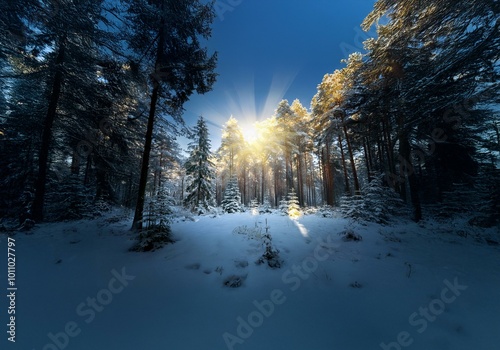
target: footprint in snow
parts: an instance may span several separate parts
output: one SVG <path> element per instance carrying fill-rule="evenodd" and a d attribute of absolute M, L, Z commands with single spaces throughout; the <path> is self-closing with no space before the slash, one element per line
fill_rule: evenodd
<path fill-rule="evenodd" d="M 223 281 L 224 286 L 232 288 L 237 288 L 243 285 L 244 280 L 246 279 L 247 275 L 243 276 L 240 276 L 232 275 L 228 277 Z"/>

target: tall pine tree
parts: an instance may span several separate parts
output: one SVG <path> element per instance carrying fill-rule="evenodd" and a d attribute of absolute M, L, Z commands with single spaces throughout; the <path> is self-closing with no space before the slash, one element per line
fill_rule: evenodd
<path fill-rule="evenodd" d="M 207 51 L 202 45 L 201 41 L 209 38 L 211 34 L 210 25 L 214 18 L 213 3 L 205 4 L 201 1 L 193 0 L 123 0 L 126 6 L 129 32 L 127 36 L 129 47 L 134 50 L 138 58 L 137 67 L 145 72 L 149 78 L 149 84 L 152 88 L 149 99 L 149 115 L 144 147 L 136 208 L 133 223 L 133 228 L 142 230 L 142 222 L 154 125 L 158 114 L 170 115 L 176 122 L 182 122 L 181 115 L 184 103 L 188 101 L 190 95 L 194 92 L 202 94 L 211 90 L 216 78 L 214 71 L 216 64 L 216 53 L 210 56 Z"/>
<path fill-rule="evenodd" d="M 211 148 L 211 144 L 207 127 L 203 117 L 200 117 L 194 131 L 194 141 L 189 145 L 190 155 L 185 166 L 187 175 L 192 177 L 192 181 L 186 189 L 189 193 L 185 201 L 185 205 L 190 207 L 193 210 L 208 209 L 214 198 L 213 180 L 215 176 L 214 166 L 211 160 L 212 156 Z"/>

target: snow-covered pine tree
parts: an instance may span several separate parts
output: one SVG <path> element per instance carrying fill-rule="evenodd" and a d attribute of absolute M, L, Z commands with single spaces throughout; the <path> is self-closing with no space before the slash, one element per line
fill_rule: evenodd
<path fill-rule="evenodd" d="M 257 199 L 252 199 L 250 202 L 250 207 L 252 215 L 258 215 L 259 213 L 259 203 Z"/>
<path fill-rule="evenodd" d="M 266 219 L 265 233 L 262 237 L 263 245 L 265 247 L 265 251 L 263 255 L 257 260 L 256 264 L 262 264 L 267 262 L 268 266 L 274 269 L 282 267 L 283 261 L 279 255 L 279 250 L 273 245 L 272 241 L 272 237 L 270 233 L 270 228 Z"/>
<path fill-rule="evenodd" d="M 298 198 L 294 189 L 293 189 L 289 192 L 288 197 L 288 202 L 287 200 L 288 208 L 287 213 L 289 217 L 295 218 L 299 217 L 301 214 L 299 202 Z"/>
<path fill-rule="evenodd" d="M 241 202 L 241 195 L 239 190 L 237 177 L 233 176 L 228 183 L 225 190 L 224 194 L 224 198 L 221 203 L 223 208 L 224 212 L 229 213 L 233 213 L 240 212 L 243 210 Z"/>
<path fill-rule="evenodd" d="M 373 179 L 370 183 L 365 186 L 362 191 L 363 195 L 348 196 L 341 198 L 341 213 L 345 216 L 357 220 L 375 222 L 383 224 L 387 224 L 390 220 L 392 216 L 408 216 L 409 212 L 409 208 L 405 203 L 393 189 L 383 185 L 384 175 L 379 175 Z"/>
<path fill-rule="evenodd" d="M 165 231 L 170 222 L 171 224 L 173 211 L 172 208 L 175 204 L 175 199 L 171 196 L 163 185 L 159 190 L 155 197 L 152 198 L 150 202 L 150 215 L 149 219 L 152 225 L 147 226 L 157 226 Z"/>
<path fill-rule="evenodd" d="M 193 93 L 203 94 L 211 90 L 216 80 L 215 68 L 217 60 L 217 54 L 209 55 L 208 50 L 203 46 L 211 34 L 211 24 L 215 16 L 213 4 L 197 0 L 157 1 L 141 0 L 122 0 L 125 5 L 128 32 L 126 36 L 129 48 L 133 50 L 138 63 L 138 70 L 149 78 L 149 113 L 144 147 L 136 208 L 132 228 L 142 230 L 142 220 L 148 176 L 154 127 L 157 115 L 167 115 L 171 117 L 177 122 L 182 122 L 182 107 Z"/>
<path fill-rule="evenodd" d="M 192 178 L 192 182 L 188 185 L 187 189 L 188 195 L 185 200 L 185 205 L 189 207 L 192 211 L 196 211 L 202 213 L 208 210 L 214 198 L 213 180 L 215 176 L 214 166 L 211 160 L 212 156 L 211 148 L 211 144 L 207 127 L 203 117 L 200 117 L 194 130 L 193 142 L 189 144 L 190 155 L 185 165 L 186 170 L 186 174 Z"/>
<path fill-rule="evenodd" d="M 264 213 L 271 213 L 271 206 L 270 202 L 269 197 L 266 196 L 262 204 L 259 208 L 259 213 L 263 214 Z"/>
<path fill-rule="evenodd" d="M 162 248 L 165 245 L 174 242 L 171 236 L 171 230 L 170 226 L 173 212 L 172 207 L 175 203 L 175 200 L 169 195 L 167 190 L 162 185 L 155 196 L 151 197 L 146 206 L 147 210 L 145 212 L 143 218 L 143 229 L 139 235 L 138 242 L 130 250 L 141 252 L 152 251 Z"/>
<path fill-rule="evenodd" d="M 284 197 L 279 203 L 279 209 L 282 215 L 288 215 L 288 201 L 286 197 Z"/>
<path fill-rule="evenodd" d="M 286 215 L 295 218 L 300 216 L 301 214 L 298 198 L 294 189 L 292 189 L 284 199 L 280 201 L 279 208 L 282 213 L 282 215 Z"/>

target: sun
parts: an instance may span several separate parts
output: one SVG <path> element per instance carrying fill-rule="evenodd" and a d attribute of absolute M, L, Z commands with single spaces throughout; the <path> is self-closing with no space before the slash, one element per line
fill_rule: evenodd
<path fill-rule="evenodd" d="M 245 140 L 246 141 L 249 143 L 254 143 L 258 138 L 258 133 L 254 125 L 244 125 L 246 126 L 242 126 L 242 133 Z"/>

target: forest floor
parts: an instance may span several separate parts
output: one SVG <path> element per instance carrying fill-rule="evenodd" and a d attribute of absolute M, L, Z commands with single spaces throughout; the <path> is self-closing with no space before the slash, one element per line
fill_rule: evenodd
<path fill-rule="evenodd" d="M 14 235 L 16 264 L 15 343 L 7 340 L 9 298 L 3 297 L 0 303 L 0 323 L 5 326 L 0 344 L 2 349 L 45 350 L 65 349 L 74 350 L 138 350 L 215 350 L 219 349 L 280 350 L 364 350 L 368 349 L 463 350 L 495 350 L 500 342 L 500 247 L 461 233 L 456 225 L 425 221 L 419 224 L 399 221 L 386 226 L 354 223 L 339 217 L 324 217 L 318 214 L 307 215 L 294 220 L 278 214 L 253 215 L 248 213 L 178 219 L 172 226 L 176 242 L 154 252 L 136 253 L 127 251 L 134 244 L 130 215 L 114 212 L 98 219 L 39 225 L 29 234 L 19 232 Z M 263 256 L 266 222 L 281 269 L 255 263 Z M 0 282 L 7 287 L 7 234 L 0 234 Z M 499 233 L 481 232 L 491 237 Z"/>

